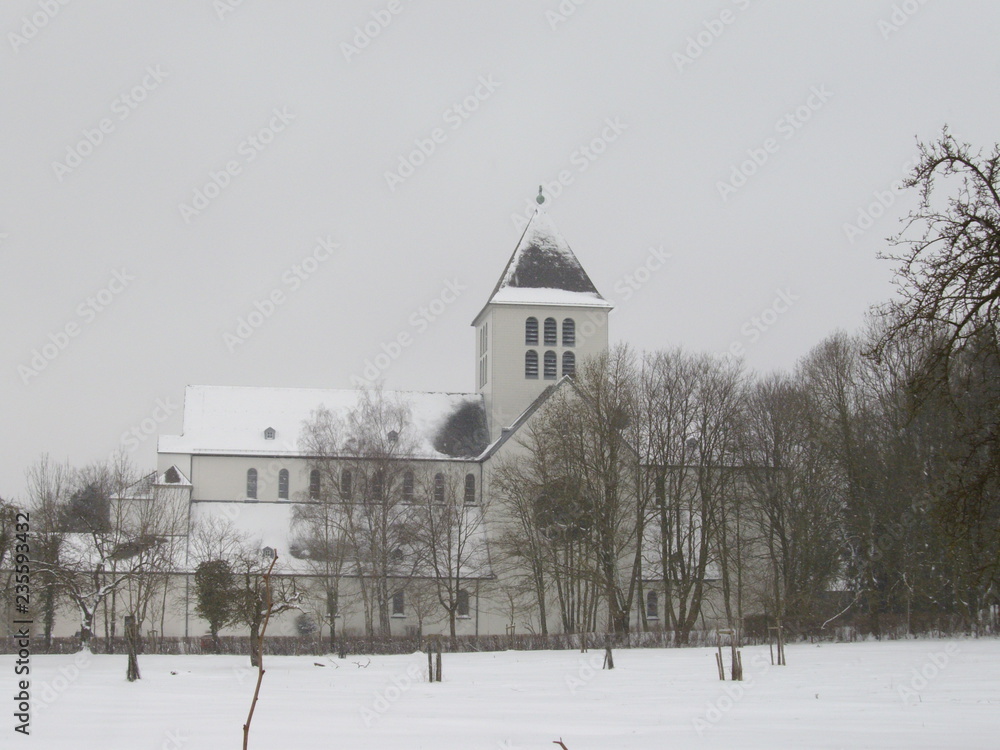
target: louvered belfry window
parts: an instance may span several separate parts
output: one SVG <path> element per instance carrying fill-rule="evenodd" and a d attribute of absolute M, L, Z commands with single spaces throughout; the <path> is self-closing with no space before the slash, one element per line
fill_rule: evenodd
<path fill-rule="evenodd" d="M 553 318 L 546 318 L 544 322 L 544 346 L 553 346 L 557 345 L 557 321 Z"/>
<path fill-rule="evenodd" d="M 544 355 L 544 379 L 555 379 L 556 375 L 557 355 L 552 351 L 547 351 Z"/>
<path fill-rule="evenodd" d="M 536 346 L 538 343 L 538 320 L 534 317 L 527 317 L 525 325 L 525 344 L 531 346 Z"/>
<path fill-rule="evenodd" d="M 538 379 L 538 356 L 537 352 L 533 350 L 529 350 L 525 355 L 525 379 Z"/>

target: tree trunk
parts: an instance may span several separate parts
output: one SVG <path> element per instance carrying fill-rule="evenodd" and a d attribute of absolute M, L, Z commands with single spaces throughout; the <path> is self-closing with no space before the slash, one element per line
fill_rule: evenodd
<path fill-rule="evenodd" d="M 256 667 L 260 667 L 260 621 L 255 621 L 250 628 L 250 650 L 251 666 Z"/>

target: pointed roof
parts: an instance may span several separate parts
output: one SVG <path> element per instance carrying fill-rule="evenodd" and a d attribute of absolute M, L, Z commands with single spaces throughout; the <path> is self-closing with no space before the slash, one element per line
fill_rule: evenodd
<path fill-rule="evenodd" d="M 531 217 L 488 302 L 500 304 L 548 304 L 611 307 L 610 303 L 602 297 L 566 241 L 540 205 Z"/>

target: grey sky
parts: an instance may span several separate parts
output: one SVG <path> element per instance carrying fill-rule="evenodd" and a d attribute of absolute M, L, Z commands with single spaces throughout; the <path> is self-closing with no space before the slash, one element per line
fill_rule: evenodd
<path fill-rule="evenodd" d="M 185 384 L 348 387 L 402 331 L 413 340 L 381 373 L 388 388 L 467 391 L 475 388 L 472 319 L 485 301 L 520 234 L 515 221 L 542 184 L 550 185 L 548 211 L 603 294 L 615 302 L 611 338 L 648 349 L 677 345 L 719 353 L 739 343 L 753 369 L 787 368 L 835 328 L 857 329 L 868 306 L 889 297 L 890 266 L 874 257 L 912 199 L 890 193 L 920 139 L 934 139 L 946 122 L 958 138 L 987 147 L 997 139 L 1000 6 L 991 2 L 776 1 L 654 2 L 274 2 L 233 0 L 148 3 L 7 0 L 0 7 L 0 106 L 2 169 L 0 212 L 0 310 L 5 320 L 0 385 L 4 435 L 0 467 L 0 495 L 22 493 L 24 468 L 43 452 L 79 464 L 107 457 L 123 440 L 140 467 L 153 467 L 156 432 L 178 433 Z M 893 204 L 851 238 L 845 230 L 877 198 Z"/>

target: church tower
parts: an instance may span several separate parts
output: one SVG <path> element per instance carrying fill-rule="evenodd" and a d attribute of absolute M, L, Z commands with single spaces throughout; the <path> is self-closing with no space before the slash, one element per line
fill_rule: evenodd
<path fill-rule="evenodd" d="M 565 240 L 561 236 L 543 209 L 544 198 L 539 191 L 538 204 L 489 299 L 472 324 L 477 330 L 476 359 L 477 390 L 484 395 L 491 441 L 496 439 L 547 388 L 563 376 L 574 374 L 578 362 L 606 351 L 608 346 L 608 315 L 613 305 L 602 297 Z"/>

